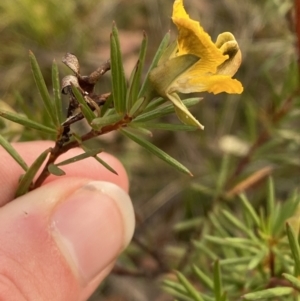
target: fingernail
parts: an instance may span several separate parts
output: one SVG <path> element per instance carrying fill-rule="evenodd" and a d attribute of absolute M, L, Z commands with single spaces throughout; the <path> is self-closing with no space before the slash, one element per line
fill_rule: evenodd
<path fill-rule="evenodd" d="M 84 281 L 88 282 L 98 274 L 110 263 L 111 263 L 128 244 L 132 237 L 134 229 L 134 215 L 131 201 L 127 193 L 114 184 L 107 182 L 101 182 L 93 181 L 77 190 L 64 201 L 57 206 L 52 217 L 51 226 L 53 236 L 62 252 L 70 263 L 71 268 L 75 268 Z"/>

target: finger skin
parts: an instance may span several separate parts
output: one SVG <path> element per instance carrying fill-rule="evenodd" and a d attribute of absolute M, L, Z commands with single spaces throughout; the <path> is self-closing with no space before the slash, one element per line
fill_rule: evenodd
<path fill-rule="evenodd" d="M 129 183 L 126 171 L 121 163 L 114 157 L 106 153 L 102 153 L 98 155 L 113 168 L 117 171 L 118 175 L 116 175 L 109 171 L 93 158 L 88 158 L 78 162 L 61 167 L 66 173 L 66 175 L 61 177 L 73 176 L 77 177 L 88 178 L 96 180 L 102 180 L 114 183 L 116 184 L 128 192 L 129 188 Z M 24 174 L 24 170 L 20 167 L 2 147 L 0 147 L 0 158 L 1 162 L 0 173 L 0 197 L 1 195 L 0 203 L 0 207 L 13 199 L 17 187 L 20 176 Z M 12 144 L 14 147 L 29 166 L 33 163 L 36 158 L 46 149 L 54 146 L 54 141 L 35 141 L 33 142 L 25 142 Z M 82 153 L 83 151 L 79 148 L 75 148 L 60 156 L 58 162 L 73 157 Z M 58 179 L 58 176 L 50 175 L 45 182 L 46 183 Z"/>
<path fill-rule="evenodd" d="M 62 200 L 64 199 L 63 194 L 67 195 L 91 180 L 102 180 L 114 183 L 128 191 L 128 178 L 125 170 L 121 163 L 109 154 L 101 154 L 101 158 L 116 170 L 118 175 L 113 174 L 91 158 L 64 167 L 67 175 L 60 177 L 50 176 L 43 186 L 11 202 L 18 184 L 18 179 L 24 172 L 1 147 L 0 152 L 1 163 L 0 174 L 0 270 L 0 300 L 13 301 L 31 301 L 35 300 L 46 301 L 63 301 L 67 300 L 82 301 L 86 300 L 112 268 L 114 263 L 113 259 L 94 279 L 87 283 L 82 282 L 78 275 L 53 238 L 49 224 L 49 217 L 57 201 L 55 195 L 58 191 L 57 187 L 63 187 Z M 54 145 L 53 142 L 27 142 L 25 143 L 17 143 L 13 145 L 29 166 L 43 150 Z M 28 198 L 41 189 L 48 187 L 48 193 L 45 199 Z M 74 149 L 59 158 L 63 160 L 82 153 L 81 149 Z M 115 229 L 118 233 L 122 233 L 122 229 Z M 115 224 L 122 224 L 118 219 Z M 95 232 L 90 235 L 97 235 Z M 98 254 L 101 256 L 101 249 Z"/>
<path fill-rule="evenodd" d="M 107 263 L 108 265 L 93 279 L 87 282 L 83 280 L 68 258 L 63 255 L 62 251 L 58 246 L 54 236 L 52 227 L 49 221 L 53 213 L 60 204 L 58 198 L 62 198 L 61 202 L 64 202 L 64 194 L 67 196 L 90 181 L 86 179 L 72 178 L 72 184 L 68 186 L 68 181 L 65 179 L 59 180 L 61 188 L 57 188 L 58 181 L 54 181 L 45 185 L 48 191 L 44 199 L 37 200 L 34 196 L 30 200 L 26 199 L 29 194 L 27 196 L 23 196 L 5 205 L 0 211 L 0 300 L 13 301 L 13 300 L 22 301 L 31 301 L 35 300 L 44 301 L 63 301 L 67 300 L 74 301 L 81 301 L 86 300 L 97 287 L 102 279 L 105 277 L 113 266 L 114 260 Z M 122 235 L 122 227 L 120 222 L 120 218 L 117 218 L 112 210 L 107 210 L 104 206 L 104 212 L 99 212 L 99 218 L 115 219 L 114 223 L 115 227 L 113 235 Z M 31 195 L 37 194 L 39 189 L 43 189 L 42 187 L 30 193 Z M 99 249 L 99 256 L 109 250 L 103 250 Z M 98 233 L 89 233 L 91 239 Z M 89 216 L 82 216 L 82 219 L 89 219 Z M 53 191 L 52 195 L 49 191 Z"/>

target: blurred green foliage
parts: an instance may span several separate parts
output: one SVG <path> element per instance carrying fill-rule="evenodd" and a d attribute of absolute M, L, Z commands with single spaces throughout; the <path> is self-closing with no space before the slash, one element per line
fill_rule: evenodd
<path fill-rule="evenodd" d="M 185 0 L 185 5 L 192 18 L 198 19 L 214 39 L 222 31 L 231 31 L 239 43 L 243 56 L 243 63 L 236 77 L 243 83 L 245 90 L 242 95 L 215 95 L 203 94 L 204 99 L 191 112 L 206 126 L 203 132 L 162 132 L 154 129 L 152 142 L 188 167 L 194 175 L 193 179 L 182 175 L 122 137 L 112 134 L 96 143 L 120 158 L 127 168 L 131 178 L 131 192 L 138 218 L 136 235 L 147 245 L 154 246 L 153 250 L 169 258 L 164 262 L 184 272 L 190 272 L 190 267 L 181 265 L 187 252 L 198 254 L 190 243 L 191 238 L 201 241 L 205 233 L 204 220 L 222 206 L 233 212 L 243 221 L 241 207 L 236 204 L 238 192 L 245 191 L 255 210 L 266 207 L 265 182 L 268 175 L 272 174 L 275 184 L 276 203 L 286 200 L 299 185 L 300 147 L 299 122 L 299 81 L 293 4 L 293 0 L 230 0 Z M 56 59 L 62 76 L 68 72 L 60 61 L 66 52 L 72 52 L 79 58 L 84 75 L 89 73 L 109 58 L 109 43 L 112 21 L 116 22 L 120 35 L 125 73 L 128 77 L 136 61 L 144 30 L 148 35 L 149 47 L 146 56 L 146 68 L 150 63 L 162 38 L 169 29 L 174 29 L 170 19 L 173 1 L 155 0 L 148 1 L 102 0 L 74 1 L 2 0 L 0 4 L 0 99 L 18 111 L 33 115 L 37 121 L 44 119 L 34 111 L 40 100 L 30 69 L 28 50 L 32 50 L 37 58 L 50 91 L 52 60 Z M 146 252 L 136 251 L 139 244 L 135 241 L 129 251 L 131 256 L 135 255 L 138 259 L 133 260 L 141 269 L 159 270 L 158 263 Z M 114 275 L 109 279 L 102 292 L 124 295 L 121 280 Z M 144 300 L 155 300 L 158 294 L 151 290 L 155 282 L 149 282 L 150 291 L 142 284 L 131 280 L 130 285 L 148 294 Z M 43 139 L 50 137 L 26 131 L 22 134 L 22 140 Z M 107 78 L 100 83 L 98 89 L 106 93 L 111 88 Z M 212 263 L 212 259 L 203 255 L 200 260 Z M 227 254 L 218 254 L 224 259 Z M 127 300 L 135 300 L 131 295 Z M 93 300 L 99 300 L 96 294 Z"/>

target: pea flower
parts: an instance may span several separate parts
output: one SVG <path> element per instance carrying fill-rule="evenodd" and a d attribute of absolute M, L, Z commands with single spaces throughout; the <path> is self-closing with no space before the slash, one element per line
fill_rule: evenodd
<path fill-rule="evenodd" d="M 198 22 L 191 19 L 184 9 L 183 0 L 175 0 L 173 7 L 173 12 L 172 19 L 178 30 L 178 34 L 177 43 L 173 52 L 167 49 L 168 57 L 163 56 L 157 66 L 150 72 L 150 79 L 154 88 L 158 94 L 169 99 L 174 104 L 176 113 L 178 117 L 183 123 L 193 125 L 203 129 L 204 128 L 188 110 L 179 97 L 177 92 L 184 93 L 203 92 L 205 91 L 216 94 L 223 92 L 234 94 L 240 94 L 243 90 L 242 84 L 237 80 L 232 78 L 238 69 L 241 63 L 241 52 L 237 42 L 231 33 L 225 32 L 219 35 L 215 43 L 211 39 Z"/>

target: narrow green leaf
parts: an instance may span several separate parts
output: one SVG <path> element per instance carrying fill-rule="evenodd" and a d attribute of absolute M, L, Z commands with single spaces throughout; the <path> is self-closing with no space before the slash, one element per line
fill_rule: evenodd
<path fill-rule="evenodd" d="M 152 153 L 178 170 L 192 176 L 191 172 L 184 166 L 172 157 L 167 154 L 160 149 L 155 146 L 151 143 L 123 129 L 120 129 L 121 133 L 123 134 Z"/>
<path fill-rule="evenodd" d="M 248 245 L 243 245 L 238 242 L 235 242 L 227 238 L 221 238 L 213 236 L 207 235 L 205 236 L 205 240 L 207 240 L 211 242 L 219 245 L 224 248 L 226 247 L 230 247 L 243 250 L 248 251 L 255 254 L 257 253 L 257 248 L 253 247 L 251 247 Z"/>
<path fill-rule="evenodd" d="M 109 109 L 111 106 L 112 108 L 113 102 L 113 97 L 111 93 L 110 95 L 107 99 L 105 103 L 101 108 L 101 116 L 104 116 Z"/>
<path fill-rule="evenodd" d="M 283 296 L 292 294 L 294 290 L 290 287 L 275 287 L 277 288 L 272 288 L 264 290 L 251 293 L 245 295 L 242 297 L 246 300 L 252 300 L 267 299 L 276 297 L 277 298 Z"/>
<path fill-rule="evenodd" d="M 222 287 L 221 272 L 220 267 L 219 260 L 216 260 L 214 264 L 214 270 L 213 268 L 214 274 L 213 272 L 214 285 L 214 289 L 215 297 L 216 301 L 221 301 L 222 295 Z"/>
<path fill-rule="evenodd" d="M 125 113 L 126 103 L 126 83 L 125 74 L 122 61 L 122 57 L 120 47 L 117 28 L 114 23 L 112 31 L 110 42 L 110 49 L 111 67 L 112 87 L 114 103 L 115 108 L 118 113 L 123 114 Z"/>
<path fill-rule="evenodd" d="M 255 224 L 255 225 L 259 227 L 260 225 L 260 221 L 259 217 L 253 207 L 247 199 L 245 195 L 243 194 L 239 195 L 239 196 L 242 202 L 244 208 L 248 213 L 251 218 Z"/>
<path fill-rule="evenodd" d="M 112 167 L 99 157 L 96 154 L 94 157 L 96 160 L 97 161 L 107 169 L 111 172 L 117 175 L 119 174 L 112 168 Z M 92 151 L 90 149 L 83 145 L 82 146 L 83 150 L 86 152 Z"/>
<path fill-rule="evenodd" d="M 143 113 L 149 112 L 159 107 L 165 103 L 169 101 L 169 100 L 166 99 L 161 97 L 157 97 L 156 99 L 152 100 L 151 101 L 146 107 L 143 112 L 145 112 Z"/>
<path fill-rule="evenodd" d="M 195 301 L 204 301 L 204 300 L 199 293 L 192 285 L 183 274 L 177 271 L 176 274 L 179 281 L 184 287 L 187 291 L 189 296 L 190 295 Z"/>
<path fill-rule="evenodd" d="M 203 272 L 195 265 L 193 265 L 192 268 L 193 271 L 198 278 L 201 283 L 202 284 L 203 284 L 208 288 L 212 290 L 214 290 L 214 284 L 210 277 L 209 277 Z"/>
<path fill-rule="evenodd" d="M 52 66 L 52 80 L 54 99 L 54 103 L 55 113 L 57 120 L 58 124 L 61 124 L 63 121 L 62 105 L 61 92 L 60 84 L 59 73 L 57 65 L 55 60 L 54 59 Z"/>
<path fill-rule="evenodd" d="M 211 248 L 209 248 L 206 246 L 201 242 L 194 240 L 192 241 L 194 246 L 199 250 L 200 253 L 200 250 L 202 254 L 204 253 L 209 259 L 213 260 L 217 260 L 218 258 L 218 256 L 213 252 Z"/>
<path fill-rule="evenodd" d="M 170 37 L 170 33 L 167 33 L 164 37 L 159 47 L 148 70 L 143 84 L 139 92 L 138 97 L 139 98 L 144 97 L 147 92 L 149 88 L 150 84 L 149 75 L 152 69 L 157 66 L 157 64 L 162 55 L 167 47 L 169 43 Z"/>
<path fill-rule="evenodd" d="M 202 217 L 197 217 L 195 218 L 191 218 L 187 220 L 184 220 L 175 224 L 173 228 L 174 231 L 179 232 L 190 230 L 198 229 L 200 225 L 204 224 L 203 223 L 203 221 Z"/>
<path fill-rule="evenodd" d="M 9 142 L 1 135 L 0 136 L 0 144 L 10 155 L 21 167 L 24 171 L 27 171 L 28 169 L 28 167 L 24 160 L 22 158 Z"/>
<path fill-rule="evenodd" d="M 253 257 L 254 256 L 246 256 L 242 257 L 234 258 L 229 258 L 220 260 L 220 265 L 222 266 L 231 265 L 235 266 L 240 265 L 245 265 L 245 266 L 250 262 Z"/>
<path fill-rule="evenodd" d="M 90 157 L 93 157 L 102 152 L 102 149 L 90 149 L 92 150 L 87 150 L 87 151 L 81 154 L 63 161 L 60 162 L 55 165 L 57 166 L 61 166 L 66 165 L 80 161 Z"/>
<path fill-rule="evenodd" d="M 79 102 L 81 111 L 84 116 L 89 124 L 96 118 L 96 116 L 92 110 L 88 105 L 86 102 L 86 101 L 80 91 L 73 85 L 72 86 L 72 92 L 74 93 L 75 97 L 77 100 Z"/>
<path fill-rule="evenodd" d="M 297 278 L 289 274 L 285 273 L 282 274 L 284 278 L 288 280 L 296 289 L 300 291 L 300 280 Z"/>
<path fill-rule="evenodd" d="M 109 115 L 101 117 L 96 118 L 92 120 L 91 125 L 93 129 L 99 130 L 104 126 L 108 125 L 112 125 L 122 120 L 123 116 L 121 116 L 118 114 L 112 114 L 114 115 Z"/>
<path fill-rule="evenodd" d="M 249 262 L 247 268 L 249 270 L 254 270 L 260 264 L 265 262 L 266 258 L 268 258 L 268 254 L 269 250 L 265 247 L 262 247 L 264 248 L 256 254 Z"/>
<path fill-rule="evenodd" d="M 117 175 L 118 175 L 118 174 L 112 167 L 99 157 L 97 156 L 94 157 L 94 158 L 107 169 L 113 173 Z"/>
<path fill-rule="evenodd" d="M 55 113 L 56 111 L 54 104 L 52 101 L 47 88 L 42 74 L 37 61 L 34 55 L 30 50 L 29 52 L 29 56 L 32 70 L 35 81 L 38 89 L 40 93 L 47 112 L 54 125 L 58 126 L 61 124 L 58 121 Z"/>
<path fill-rule="evenodd" d="M 149 121 L 153 119 L 159 118 L 170 114 L 175 112 L 174 106 L 172 103 L 168 103 L 163 106 L 158 108 L 151 111 L 149 111 L 138 116 L 133 120 L 136 122 L 144 122 Z M 190 107 L 198 103 L 202 99 L 198 98 L 192 98 L 184 100 L 183 101 L 183 102 L 186 107 Z"/>
<path fill-rule="evenodd" d="M 224 226 L 221 222 L 220 219 L 219 214 L 213 213 L 212 212 L 209 216 L 209 218 L 212 224 L 215 229 L 218 236 L 223 237 L 229 237 L 230 235 L 226 228 Z"/>
<path fill-rule="evenodd" d="M 222 158 L 221 167 L 219 171 L 218 170 L 218 175 L 216 183 L 216 196 L 220 194 L 222 191 L 222 190 L 227 178 L 228 178 L 228 174 L 230 170 L 230 155 L 227 153 L 225 153 Z"/>
<path fill-rule="evenodd" d="M 270 233 L 273 233 L 273 227 L 275 216 L 275 196 L 274 187 L 274 183 L 271 177 L 268 180 L 268 191 L 267 206 L 267 210 L 269 217 L 268 226 Z"/>
<path fill-rule="evenodd" d="M 36 113 L 34 109 L 33 111 L 31 106 L 28 106 L 28 104 L 21 94 L 17 91 L 16 92 L 15 90 L 14 95 L 16 102 L 16 106 L 20 112 L 26 116 L 27 116 L 28 119 L 34 119 Z M 35 102 L 37 102 L 36 99 Z M 36 105 L 35 107 L 37 107 Z"/>
<path fill-rule="evenodd" d="M 300 250 L 298 241 L 297 236 L 294 230 L 290 225 L 289 223 L 286 223 L 286 232 L 288 237 L 289 243 L 294 261 L 295 263 L 295 270 L 294 272 L 295 276 L 299 276 L 300 274 Z"/>
<path fill-rule="evenodd" d="M 30 128 L 41 131 L 45 133 L 52 134 L 57 134 L 56 129 L 50 128 L 48 127 L 31 120 L 23 116 L 12 112 L 1 110 L 0 111 L 0 116 L 4 118 L 12 121 L 27 127 Z"/>
<path fill-rule="evenodd" d="M 299 195 L 298 197 L 296 193 L 289 198 L 289 199 L 284 202 L 280 203 L 282 202 L 276 204 L 277 206 L 275 207 L 279 207 L 279 213 L 275 220 L 274 219 L 273 230 L 273 235 L 276 235 L 277 237 L 281 236 L 285 223 L 290 217 L 294 216 L 297 211 L 297 209 L 299 205 L 300 200 Z"/>
<path fill-rule="evenodd" d="M 24 175 L 22 177 L 19 183 L 18 187 L 16 191 L 15 197 L 18 197 L 27 193 L 34 178 L 42 165 L 46 159 L 52 148 L 48 148 L 38 156 L 38 157 L 28 169 Z"/>
<path fill-rule="evenodd" d="M 164 289 L 165 292 L 170 295 L 174 296 L 176 299 L 173 301 L 179 301 L 177 300 L 184 301 L 194 301 L 193 299 L 189 297 L 184 294 L 182 294 L 173 289 L 169 287 L 165 286 Z M 207 301 L 211 301 L 209 300 L 204 300 Z"/>
<path fill-rule="evenodd" d="M 172 281 L 171 281 L 167 279 L 163 280 L 163 285 L 173 289 L 174 290 L 184 295 L 186 295 L 187 291 L 186 290 L 183 286 L 182 284 Z"/>
<path fill-rule="evenodd" d="M 135 126 L 136 127 L 140 127 L 150 129 L 160 130 L 179 131 L 194 131 L 198 129 L 197 127 L 189 125 L 179 124 L 162 123 L 138 122 L 131 122 L 130 124 Z"/>
<path fill-rule="evenodd" d="M 258 240 L 257 239 L 252 229 L 248 229 L 243 222 L 242 222 L 233 215 L 233 214 L 226 210 L 222 210 L 222 212 L 226 219 L 233 225 L 237 228 L 244 232 L 246 235 L 254 240 Z"/>
<path fill-rule="evenodd" d="M 128 116 L 135 118 L 136 116 L 134 115 L 138 112 L 139 112 L 140 107 L 144 105 L 145 97 L 141 97 L 143 98 L 139 98 L 133 105 L 130 110 L 128 114 Z"/>
<path fill-rule="evenodd" d="M 48 167 L 48 171 L 52 174 L 56 176 L 62 176 L 66 174 L 63 170 L 57 167 L 58 166 L 54 164 L 50 164 Z"/>
<path fill-rule="evenodd" d="M 164 51 L 159 60 L 158 65 L 162 65 L 164 63 L 168 60 L 171 58 L 169 57 L 174 57 L 177 49 L 177 40 L 173 40 Z"/>
<path fill-rule="evenodd" d="M 151 131 L 147 129 L 135 126 L 135 124 L 131 123 L 129 123 L 128 126 L 128 128 L 131 128 L 132 130 L 131 132 L 134 134 L 139 134 L 150 137 L 153 137 L 153 135 Z"/>
<path fill-rule="evenodd" d="M 144 31 L 143 35 L 143 39 L 140 50 L 139 57 L 137 64 L 133 71 L 133 74 L 132 79 L 127 92 L 127 101 L 126 99 L 127 107 L 127 113 L 131 111 L 131 109 L 135 103 L 139 98 L 138 99 L 138 94 L 140 85 L 142 72 L 144 65 L 145 58 L 147 47 L 148 40 L 146 35 Z"/>

